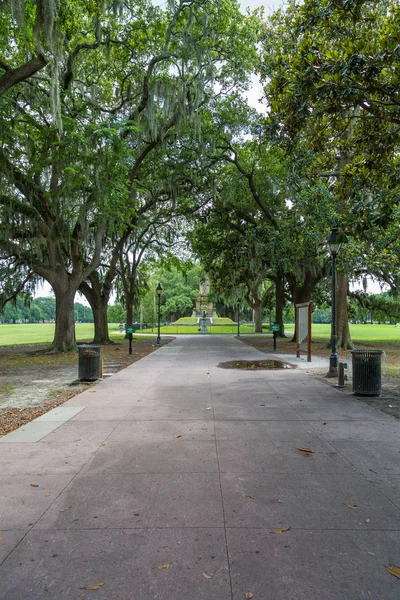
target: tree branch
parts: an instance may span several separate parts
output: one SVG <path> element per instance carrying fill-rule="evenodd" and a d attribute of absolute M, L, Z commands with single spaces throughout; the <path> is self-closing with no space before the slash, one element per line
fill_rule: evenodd
<path fill-rule="evenodd" d="M 27 79 L 46 66 L 47 62 L 43 55 L 41 54 L 15 69 L 10 67 L 5 63 L 1 61 L 0 67 L 6 71 L 0 78 L 0 97 L 9 89 L 15 85 Z"/>

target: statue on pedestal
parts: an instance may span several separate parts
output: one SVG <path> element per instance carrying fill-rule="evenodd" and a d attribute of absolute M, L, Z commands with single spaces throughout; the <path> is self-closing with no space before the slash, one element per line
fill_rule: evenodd
<path fill-rule="evenodd" d="M 209 302 L 210 287 L 211 287 L 210 281 L 207 275 L 206 275 L 200 284 L 199 296 L 198 297 L 195 308 L 194 307 L 192 317 L 214 318 L 218 317 L 214 307 L 212 302 Z"/>

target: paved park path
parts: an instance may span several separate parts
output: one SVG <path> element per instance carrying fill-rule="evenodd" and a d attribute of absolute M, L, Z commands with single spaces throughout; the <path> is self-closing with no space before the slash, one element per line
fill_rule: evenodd
<path fill-rule="evenodd" d="M 178 339 L 0 441 L 0 600 L 242 600 L 247 597 L 256 600 L 400 600 L 400 581 L 386 570 L 385 566 L 400 566 L 400 422 L 297 370 L 246 372 L 217 368 L 219 362 L 237 359 L 262 359 L 266 356 L 229 336 L 193 336 Z M 300 452 L 301 447 L 311 448 L 315 453 Z"/>

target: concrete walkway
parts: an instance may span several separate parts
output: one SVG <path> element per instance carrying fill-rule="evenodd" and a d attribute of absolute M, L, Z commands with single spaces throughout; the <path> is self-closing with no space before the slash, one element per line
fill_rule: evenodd
<path fill-rule="evenodd" d="M 219 362 L 238 359 L 266 359 L 264 355 L 229 336 L 182 337 L 0 441 L 0 600 L 237 600 L 248 598 L 256 600 L 399 600 L 400 581 L 386 570 L 387 565 L 400 567 L 400 422 L 297 370 L 244 372 L 217 368 Z M 314 452 L 302 452 L 298 448 L 311 448 Z"/>

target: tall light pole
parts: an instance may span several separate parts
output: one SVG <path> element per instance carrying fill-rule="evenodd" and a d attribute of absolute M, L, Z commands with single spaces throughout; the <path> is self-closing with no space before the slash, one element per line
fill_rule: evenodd
<path fill-rule="evenodd" d="M 156 289 L 156 291 L 158 298 L 158 327 L 157 344 L 158 346 L 161 342 L 160 331 L 161 308 L 161 296 L 163 292 L 163 289 L 160 283 L 159 283 Z"/>
<path fill-rule="evenodd" d="M 331 233 L 328 239 L 328 245 L 331 253 L 332 261 L 332 312 L 331 343 L 331 353 L 329 361 L 329 370 L 327 375 L 330 377 L 338 377 L 338 365 L 339 359 L 336 346 L 337 342 L 336 313 L 336 306 L 337 302 L 336 297 L 336 261 L 337 255 L 340 249 L 342 238 L 341 234 L 339 232 L 338 227 L 332 227 Z"/>
<path fill-rule="evenodd" d="M 237 335 L 239 338 L 240 334 L 240 328 L 239 315 L 240 299 L 237 299 L 236 303 L 237 309 Z"/>

